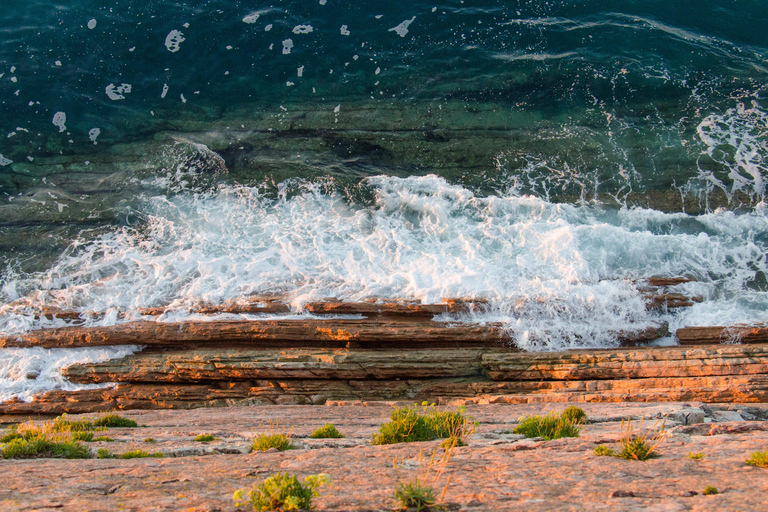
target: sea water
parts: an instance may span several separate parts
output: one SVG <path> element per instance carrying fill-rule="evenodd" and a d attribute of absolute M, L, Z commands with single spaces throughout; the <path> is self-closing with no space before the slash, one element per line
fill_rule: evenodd
<path fill-rule="evenodd" d="M 31 1 L 10 3 L 0 13 L 0 169 L 0 333 L 12 335 L 67 322 L 34 317 L 43 305 L 83 312 L 83 325 L 105 325 L 141 319 L 140 307 L 171 306 L 161 321 L 183 321 L 187 306 L 263 294 L 282 294 L 300 316 L 303 303 L 328 297 L 347 300 L 402 298 L 434 303 L 450 296 L 489 300 L 487 312 L 436 318 L 448 322 L 502 322 L 517 348 L 540 350 L 615 346 L 615 333 L 669 321 L 670 327 L 768 322 L 768 207 L 765 202 L 768 147 L 768 46 L 764 32 L 768 6 L 763 2 L 558 1 L 348 2 L 333 0 L 271 2 L 245 7 L 239 2 Z M 27 398 L 44 389 L 75 389 L 57 374 L 67 364 L 121 357 L 140 347 L 98 349 L 0 351 L 0 398 Z M 694 279 L 675 290 L 705 300 L 677 311 L 646 311 L 636 280 L 653 276 L 682 276 Z"/>

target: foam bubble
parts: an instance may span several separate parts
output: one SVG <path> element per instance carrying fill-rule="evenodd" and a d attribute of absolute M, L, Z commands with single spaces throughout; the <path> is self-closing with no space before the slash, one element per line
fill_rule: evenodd
<path fill-rule="evenodd" d="M 95 146 L 97 143 L 97 139 L 101 132 L 102 131 L 98 128 L 92 128 L 89 132 L 89 138 L 94 144 Z"/>
<path fill-rule="evenodd" d="M 290 39 L 283 40 L 282 43 L 283 46 L 282 51 L 283 54 L 290 54 L 291 50 L 294 46 L 292 39 L 288 38 Z"/>
<path fill-rule="evenodd" d="M 66 113 L 59 111 L 54 114 L 52 121 L 53 125 L 59 128 L 59 133 L 67 131 L 65 126 L 66 120 Z"/>
<path fill-rule="evenodd" d="M 243 17 L 242 21 L 247 24 L 252 24 L 256 22 L 259 18 L 261 13 L 253 12 Z"/>
<path fill-rule="evenodd" d="M 398 25 L 388 30 L 393 31 L 397 33 L 400 37 L 404 37 L 408 34 L 409 30 L 409 26 L 415 21 L 416 17 L 414 15 L 411 19 L 403 21 Z"/>
<path fill-rule="evenodd" d="M 87 25 L 88 29 L 94 30 L 97 25 L 97 21 L 96 19 L 92 19 L 88 21 Z"/>
<path fill-rule="evenodd" d="M 0 155 L 0 166 L 6 166 L 12 163 L 13 163 L 13 161 L 5 157 L 1 154 Z"/>
<path fill-rule="evenodd" d="M 313 32 L 313 27 L 310 25 L 298 25 L 293 28 L 292 32 L 295 34 L 308 34 L 312 32 Z"/>
<path fill-rule="evenodd" d="M 124 93 L 125 94 L 131 93 L 132 88 L 131 84 L 124 83 L 119 86 L 111 83 L 105 89 L 107 96 L 113 101 L 125 99 Z"/>
<path fill-rule="evenodd" d="M 340 34 L 345 36 L 349 36 L 350 34 L 350 32 L 347 25 L 342 25 L 340 29 Z"/>
<path fill-rule="evenodd" d="M 169 52 L 178 52 L 180 48 L 180 44 L 185 40 L 183 33 L 177 30 L 170 31 L 165 40 L 165 45 Z"/>

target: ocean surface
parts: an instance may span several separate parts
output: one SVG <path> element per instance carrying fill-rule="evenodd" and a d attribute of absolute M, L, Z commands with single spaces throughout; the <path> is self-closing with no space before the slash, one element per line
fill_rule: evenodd
<path fill-rule="evenodd" d="M 138 308 L 169 305 L 178 312 L 163 316 L 164 321 L 184 320 L 187 305 L 270 293 L 284 294 L 300 315 L 303 303 L 320 298 L 401 298 L 435 302 L 444 297 L 485 298 L 492 306 L 486 313 L 441 321 L 503 321 L 517 347 L 533 351 L 614 346 L 613 332 L 667 320 L 671 327 L 768 322 L 768 207 L 765 202 L 768 167 L 768 3 L 761 0 L 653 0 L 373 2 L 326 0 L 263 2 L 66 1 L 10 0 L 0 10 L 0 333 L 6 335 L 67 323 L 35 318 L 44 306 L 80 311 L 87 326 L 141 319 Z M 56 370 L 71 363 L 122 357 L 140 347 L 91 350 L 0 350 L 0 399 L 24 398 L 45 389 L 75 389 Z M 695 278 L 676 290 L 706 300 L 679 311 L 648 312 L 634 282 L 653 275 Z"/>

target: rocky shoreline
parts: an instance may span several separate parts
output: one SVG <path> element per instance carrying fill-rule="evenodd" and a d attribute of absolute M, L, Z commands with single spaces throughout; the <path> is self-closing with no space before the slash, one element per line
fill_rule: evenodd
<path fill-rule="evenodd" d="M 389 416 L 393 402 L 360 402 L 337 406 L 238 407 L 164 411 L 133 411 L 121 414 L 140 423 L 140 428 L 109 428 L 111 440 L 87 444 L 116 453 L 139 449 L 162 453 L 164 458 L 65 460 L 60 459 L 2 460 L 6 480 L 0 493 L 0 508 L 9 511 L 54 510 L 73 511 L 236 511 L 232 497 L 234 490 L 251 487 L 279 470 L 302 477 L 321 472 L 329 474 L 333 481 L 313 503 L 318 510 L 378 511 L 395 509 L 394 485 L 411 479 L 425 469 L 433 452 L 442 457 L 441 441 L 370 446 L 371 435 Z M 512 433 L 521 416 L 563 410 L 563 404 L 472 404 L 472 400 L 458 401 L 478 425 L 465 447 L 454 448 L 441 480 L 436 483 L 440 494 L 447 485 L 443 503 L 447 510 L 687 510 L 762 510 L 768 486 L 768 470 L 744 463 L 751 453 L 768 449 L 768 408 L 762 404 L 644 403 L 583 404 L 589 420 L 578 437 L 555 440 L 527 439 Z M 643 461 L 595 456 L 594 447 L 618 443 L 622 420 L 629 418 L 647 428 L 664 421 L 664 438 L 658 447 L 659 458 Z M 288 432 L 297 449 L 248 453 L 250 440 L 259 432 Z M 310 432 L 330 421 L 347 437 L 340 439 L 309 439 Z M 193 440 L 200 434 L 212 434 L 217 440 L 203 444 Z M 706 487 L 716 487 L 718 495 L 704 495 Z M 701 453 L 697 461 L 688 455 Z"/>

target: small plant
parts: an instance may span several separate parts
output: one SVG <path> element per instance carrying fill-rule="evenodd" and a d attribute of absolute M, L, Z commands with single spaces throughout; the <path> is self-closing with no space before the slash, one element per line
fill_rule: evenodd
<path fill-rule="evenodd" d="M 215 436 L 214 436 L 210 434 L 199 434 L 194 440 L 197 442 L 208 442 L 216 440 Z"/>
<path fill-rule="evenodd" d="M 474 432 L 475 424 L 471 423 L 469 418 L 465 417 L 463 408 L 453 412 L 449 411 L 440 411 L 433 405 L 427 407 L 426 402 L 422 404 L 424 414 L 421 414 L 417 406 L 398 408 L 393 409 L 390 414 L 390 421 L 381 425 L 378 432 L 373 434 L 371 444 L 376 445 L 382 445 L 409 442 L 428 441 L 440 438 L 457 437 L 461 439 Z"/>
<path fill-rule="evenodd" d="M 154 438 L 148 437 L 149 438 L 145 438 L 144 441 L 146 443 L 154 443 L 156 442 Z"/>
<path fill-rule="evenodd" d="M 319 496 L 318 488 L 324 485 L 331 485 L 331 480 L 327 474 L 311 475 L 307 476 L 302 484 L 295 475 L 289 475 L 285 473 L 277 473 L 267 478 L 261 485 L 255 486 L 251 490 L 243 489 L 237 490 L 233 496 L 236 507 L 249 504 L 257 511 L 286 510 L 312 510 L 311 502 L 314 497 Z"/>
<path fill-rule="evenodd" d="M 422 483 L 417 476 L 413 480 L 404 484 L 397 484 L 395 491 L 395 497 L 400 503 L 402 509 L 415 509 L 420 512 L 427 509 L 436 503 L 436 499 L 433 488 Z"/>
<path fill-rule="evenodd" d="M 135 428 L 138 426 L 136 422 L 132 420 L 125 418 L 115 414 L 110 414 L 97 419 L 92 423 L 96 426 L 111 427 Z"/>
<path fill-rule="evenodd" d="M 103 448 L 101 448 L 97 450 L 97 458 L 102 459 L 109 459 L 114 458 L 113 454 L 107 449 Z"/>
<path fill-rule="evenodd" d="M 280 433 L 271 433 L 267 434 L 258 434 L 253 440 L 251 445 L 252 451 L 266 451 L 272 448 L 276 448 L 279 451 L 283 451 L 295 448 L 294 447 L 289 437 Z"/>
<path fill-rule="evenodd" d="M 701 460 L 705 457 L 704 456 L 703 452 L 693 453 L 695 452 L 689 452 L 688 455 L 688 459 L 695 460 Z"/>
<path fill-rule="evenodd" d="M 594 449 L 593 453 L 598 456 L 617 456 L 617 455 L 616 451 L 611 448 L 604 445 L 599 445 Z"/>
<path fill-rule="evenodd" d="M 631 418 L 626 423 L 626 430 L 624 426 L 625 422 L 622 419 L 622 434 L 620 440 L 622 450 L 616 455 L 629 460 L 639 460 L 644 461 L 658 456 L 656 449 L 664 437 L 664 423 L 660 428 L 656 428 L 651 431 L 641 434 L 635 435 L 631 424 Z"/>
<path fill-rule="evenodd" d="M 441 442 L 440 447 L 444 449 L 450 449 L 454 447 L 458 447 L 467 446 L 467 444 L 462 438 L 455 436 L 451 436 L 446 438 Z"/>
<path fill-rule="evenodd" d="M 561 413 L 561 417 L 563 420 L 573 424 L 583 424 L 587 422 L 587 416 L 584 410 L 578 407 L 574 406 L 569 406 Z"/>
<path fill-rule="evenodd" d="M 757 467 L 768 468 L 768 451 L 763 452 L 756 452 L 752 453 L 748 459 L 746 460 L 746 464 Z"/>
<path fill-rule="evenodd" d="M 164 456 L 162 452 L 158 452 L 152 453 L 140 450 L 131 450 L 118 455 L 117 457 L 122 459 L 145 458 L 163 458 Z"/>
<path fill-rule="evenodd" d="M 317 429 L 312 433 L 310 437 L 314 439 L 329 438 L 344 438 L 345 436 L 340 433 L 333 424 L 328 423 L 323 426 Z"/>
<path fill-rule="evenodd" d="M 581 429 L 578 425 L 586 421 L 586 415 L 582 409 L 570 406 L 559 416 L 553 412 L 545 416 L 541 416 L 535 415 L 522 418 L 519 425 L 514 430 L 515 433 L 522 434 L 529 438 L 542 437 L 547 440 L 551 440 L 566 437 L 578 437 Z"/>
<path fill-rule="evenodd" d="M 719 492 L 717 488 L 713 486 L 708 486 L 704 489 L 703 494 L 706 495 L 715 495 Z"/>
<path fill-rule="evenodd" d="M 43 435 L 29 439 L 14 439 L 3 446 L 2 451 L 3 457 L 8 459 L 45 458 L 59 458 L 76 459 L 89 458 L 92 456 L 90 449 L 75 441 L 63 442 L 54 442 L 49 440 Z"/>

